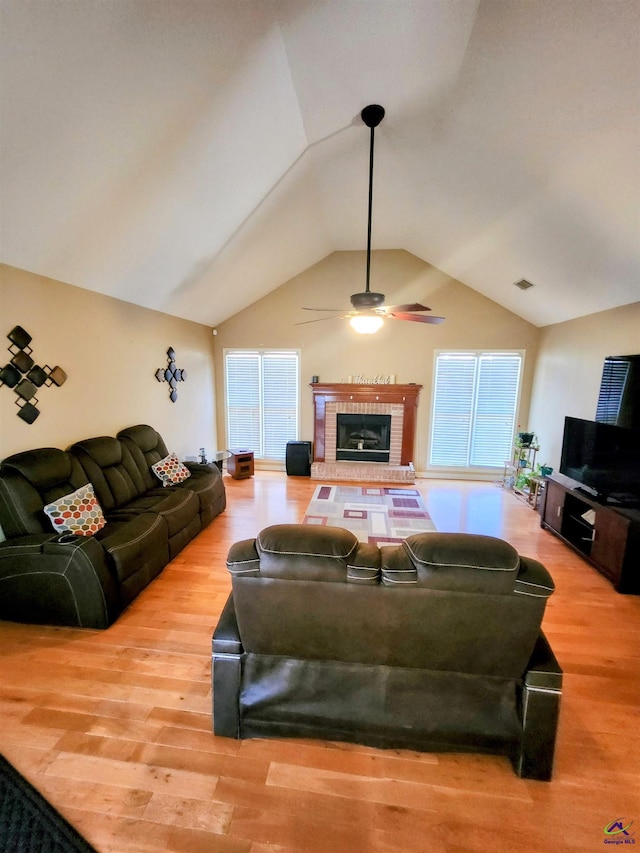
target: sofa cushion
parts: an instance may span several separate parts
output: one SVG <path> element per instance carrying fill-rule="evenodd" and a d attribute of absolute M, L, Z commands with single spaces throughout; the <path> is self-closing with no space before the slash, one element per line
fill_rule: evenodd
<path fill-rule="evenodd" d="M 43 511 L 43 506 L 66 495 L 87 484 L 88 480 L 76 459 L 68 453 L 56 448 L 42 448 L 15 454 L 6 458 L 0 467 L 0 523 L 7 538 L 51 531 L 50 522 Z"/>
<path fill-rule="evenodd" d="M 100 506 L 96 498 L 93 486 L 89 483 L 70 494 L 44 506 L 44 511 L 50 519 L 54 530 L 60 533 L 73 533 L 77 535 L 90 536 L 105 526 L 106 522 Z"/>
<path fill-rule="evenodd" d="M 72 457 L 66 452 L 56 448 L 42 448 L 16 454 L 5 459 L 2 465 L 11 467 L 17 470 L 42 494 L 62 484 L 70 483 L 74 475 L 78 475 L 78 467 L 72 468 Z"/>
<path fill-rule="evenodd" d="M 143 494 L 146 488 L 140 473 L 127 447 L 116 438 L 105 436 L 83 440 L 73 445 L 68 449 L 78 460 L 88 478 L 92 483 L 101 506 L 108 517 L 111 510 L 125 505 Z"/>
<path fill-rule="evenodd" d="M 348 582 L 348 564 L 354 561 L 359 545 L 357 537 L 351 532 L 342 528 L 308 525 L 285 524 L 271 526 L 261 531 L 256 540 L 256 550 L 260 557 L 260 574 L 265 577 L 293 580 L 298 579 L 306 580 Z"/>
<path fill-rule="evenodd" d="M 189 469 L 180 461 L 175 453 L 171 453 L 151 466 L 152 470 L 165 487 L 179 484 L 191 476 Z"/>
<path fill-rule="evenodd" d="M 168 450 L 160 434 L 150 425 L 142 424 L 126 428 L 118 432 L 117 438 L 127 446 L 139 470 L 147 488 L 154 488 L 159 484 L 152 470 L 152 466 L 159 461 L 167 456 Z"/>
<path fill-rule="evenodd" d="M 197 496 L 188 490 L 184 489 L 165 489 L 159 488 L 155 491 L 150 491 L 121 507 L 111 511 L 108 515 L 108 521 L 130 520 L 143 513 L 155 513 L 162 516 L 166 523 L 169 537 L 173 536 L 189 526 L 194 518 L 199 518 L 199 504 Z"/>
<path fill-rule="evenodd" d="M 382 580 L 385 585 L 401 586 L 410 585 L 455 591 L 513 594 L 520 562 L 519 554 L 510 544 L 500 539 L 484 535 L 430 532 L 412 535 L 403 542 L 401 548 L 383 548 L 382 569 Z"/>

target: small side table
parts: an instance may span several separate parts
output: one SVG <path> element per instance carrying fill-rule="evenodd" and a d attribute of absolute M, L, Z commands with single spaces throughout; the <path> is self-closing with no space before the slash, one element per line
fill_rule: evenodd
<path fill-rule="evenodd" d="M 213 460 L 212 460 L 222 474 L 223 461 L 228 459 L 230 456 L 230 452 L 226 450 L 222 450 L 224 451 L 219 451 L 214 454 Z"/>
<path fill-rule="evenodd" d="M 242 479 L 252 477 L 254 473 L 254 455 L 253 451 L 238 449 L 230 449 L 227 461 L 227 471 L 233 479 Z"/>

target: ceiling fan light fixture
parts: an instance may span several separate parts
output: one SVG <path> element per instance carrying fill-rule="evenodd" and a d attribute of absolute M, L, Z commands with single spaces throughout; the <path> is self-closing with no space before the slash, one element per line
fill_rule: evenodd
<path fill-rule="evenodd" d="M 383 317 L 378 314 L 366 314 L 363 313 L 354 315 L 350 319 L 350 325 L 358 334 L 373 334 L 380 330 L 384 323 Z"/>

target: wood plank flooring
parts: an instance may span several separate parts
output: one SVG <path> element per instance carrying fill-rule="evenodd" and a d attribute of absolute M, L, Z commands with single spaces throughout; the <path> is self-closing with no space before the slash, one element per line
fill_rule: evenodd
<path fill-rule="evenodd" d="M 212 632 L 230 587 L 224 559 L 233 541 L 254 536 L 266 524 L 301 521 L 316 482 L 272 472 L 259 472 L 250 480 L 225 479 L 229 507 L 179 555 L 108 630 L 100 632 L 0 623 L 0 751 L 60 810 L 101 853 L 131 853 L 235 851 L 239 853 L 424 851 L 449 853 L 503 850 L 547 853 L 553 850 L 585 851 L 603 849 L 605 825 L 620 817 L 635 821 L 636 843 L 640 840 L 640 597 L 619 596 L 603 577 L 539 525 L 539 516 L 520 499 L 490 483 L 421 480 L 417 483 L 438 529 L 489 533 L 504 538 L 548 567 L 558 588 L 547 607 L 544 627 L 565 674 L 555 774 L 551 784 L 518 779 L 507 759 L 492 756 L 419 754 L 313 741 L 236 741 L 214 737 L 211 730 L 210 655 Z"/>

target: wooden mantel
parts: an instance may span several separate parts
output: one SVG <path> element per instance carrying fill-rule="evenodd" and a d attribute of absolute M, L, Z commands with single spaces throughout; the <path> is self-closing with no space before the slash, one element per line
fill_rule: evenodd
<path fill-rule="evenodd" d="M 402 439 L 401 465 L 407 465 L 414 460 L 414 444 L 418 398 L 422 385 L 414 384 L 366 384 L 344 383 L 314 383 L 310 384 L 312 390 L 314 403 L 314 461 L 325 462 L 325 419 L 327 403 L 370 403 L 375 402 L 395 404 L 401 403 L 404 408 Z"/>

